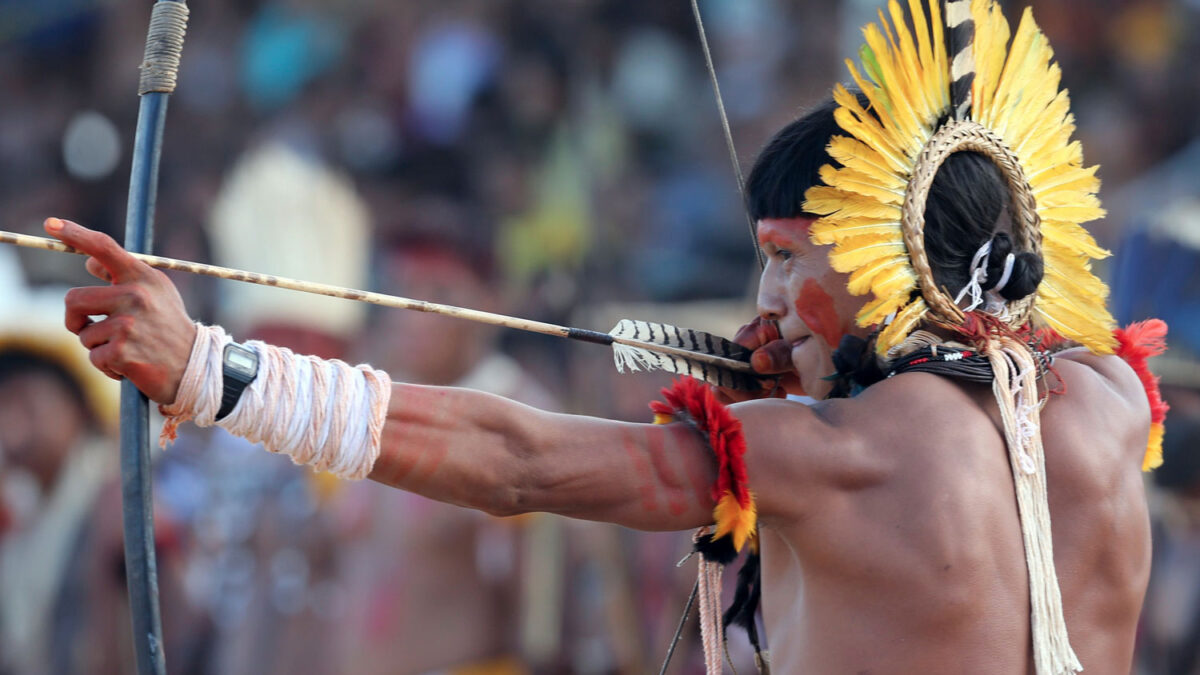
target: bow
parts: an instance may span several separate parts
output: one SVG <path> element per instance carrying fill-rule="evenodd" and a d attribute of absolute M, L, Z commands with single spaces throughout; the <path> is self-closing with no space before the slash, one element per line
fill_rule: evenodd
<path fill-rule="evenodd" d="M 152 512 L 149 413 L 149 400 L 126 379 L 121 385 L 120 452 L 124 545 L 128 594 L 130 605 L 138 675 L 165 675 Z M 150 20 L 139 86 L 140 100 L 130 181 L 124 246 L 128 251 L 147 252 L 152 248 L 154 211 L 159 163 L 168 96 L 174 89 L 188 12 L 185 0 L 156 0 Z"/>

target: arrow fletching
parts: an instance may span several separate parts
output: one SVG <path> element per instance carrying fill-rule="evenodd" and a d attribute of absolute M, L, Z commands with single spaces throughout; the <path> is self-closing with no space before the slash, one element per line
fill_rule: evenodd
<path fill-rule="evenodd" d="M 661 370 L 672 373 L 690 376 L 717 386 L 748 391 L 757 391 L 763 387 L 748 367 L 751 351 L 724 338 L 701 331 L 652 322 L 623 319 L 609 332 L 613 339 L 614 359 L 618 372 Z M 711 363 L 711 358 L 702 360 L 679 353 L 680 351 L 737 362 L 746 366 L 735 370 Z M 671 353 L 655 350 L 654 346 L 671 348 Z M 639 342 L 650 346 L 639 346 Z"/>

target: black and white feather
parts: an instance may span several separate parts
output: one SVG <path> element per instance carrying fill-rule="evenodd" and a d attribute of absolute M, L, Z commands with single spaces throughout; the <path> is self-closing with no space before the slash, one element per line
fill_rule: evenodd
<path fill-rule="evenodd" d="M 947 28 L 947 51 L 951 59 L 951 106 L 956 120 L 968 119 L 972 106 L 972 91 L 976 68 L 973 45 L 975 33 L 975 25 L 971 12 L 971 0 L 945 0 L 945 20 Z"/>
<path fill-rule="evenodd" d="M 702 331 L 676 327 L 660 323 L 623 319 L 611 331 L 616 366 L 619 372 L 660 370 L 693 377 L 718 386 L 750 391 L 758 390 L 763 386 L 751 373 L 748 367 L 751 351 L 726 339 Z M 738 371 L 725 367 L 716 362 L 716 358 L 742 364 Z M 636 343 L 660 347 L 653 350 Z M 669 352 L 662 351 L 661 347 L 669 348 Z"/>

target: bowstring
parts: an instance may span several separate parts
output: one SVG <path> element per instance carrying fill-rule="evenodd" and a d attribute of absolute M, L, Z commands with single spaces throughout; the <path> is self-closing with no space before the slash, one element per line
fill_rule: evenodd
<path fill-rule="evenodd" d="M 740 199 L 745 213 L 760 270 L 765 267 L 765 260 L 764 255 L 758 243 L 755 224 L 748 211 L 745 211 L 745 193 L 743 172 L 736 150 L 729 122 L 715 69 L 700 10 L 698 4 L 698 0 L 691 0 L 691 5 L 706 65 L 716 102 L 730 159 L 733 169 Z"/>

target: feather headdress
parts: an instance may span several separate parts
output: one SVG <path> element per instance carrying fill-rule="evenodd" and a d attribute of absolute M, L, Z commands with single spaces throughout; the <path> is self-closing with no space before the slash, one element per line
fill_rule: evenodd
<path fill-rule="evenodd" d="M 882 356 L 903 343 L 925 320 L 960 330 L 988 358 L 1011 464 L 1028 570 L 1034 664 L 1038 673 L 1062 675 L 1082 670 L 1068 638 L 1053 553 L 1033 352 L 1016 330 L 1047 328 L 1100 354 L 1112 354 L 1117 345 L 1113 319 L 1105 307 L 1108 289 L 1091 271 L 1091 261 L 1108 255 L 1080 225 L 1105 214 L 1099 203 L 1096 167 L 1084 167 L 1080 143 L 1071 139 L 1074 122 L 1053 53 L 1027 8 L 1014 34 L 995 0 L 945 0 L 944 11 L 940 0 L 908 0 L 908 17 L 897 0 L 889 0 L 887 13 L 866 27 L 858 65 L 847 59 L 850 74 L 865 100 L 839 84 L 834 90 L 835 120 L 845 134 L 832 137 L 827 152 L 836 163 L 820 170 L 822 184 L 808 189 L 803 210 L 822 215 L 809 229 L 813 243 L 833 246 L 828 258 L 833 269 L 850 275 L 848 289 L 855 295 L 872 295 L 856 318 L 861 326 L 881 326 L 876 347 Z M 950 292 L 936 284 L 923 239 L 925 204 L 938 169 L 950 154 L 963 151 L 980 152 L 997 166 L 1008 189 L 1014 246 L 1042 257 L 1045 275 L 1033 295 L 979 312 L 964 313 Z M 1136 337 L 1122 336 L 1123 352 L 1144 358 L 1160 349 L 1145 330 Z"/>
<path fill-rule="evenodd" d="M 994 0 L 954 0 L 946 3 L 946 16 L 936 1 L 908 0 L 908 18 L 896 0 L 891 0 L 878 21 L 865 27 L 859 65 L 846 60 L 852 78 L 867 100 L 866 106 L 845 86 L 835 87 L 836 120 L 845 134 L 833 137 L 827 151 L 840 166 L 826 165 L 820 173 L 823 183 L 808 190 L 803 210 L 824 215 L 810 229 L 813 243 L 834 245 L 829 259 L 835 270 L 851 274 L 850 292 L 873 297 L 856 317 L 860 326 L 885 325 L 876 346 L 883 355 L 929 317 L 953 325 L 962 324 L 962 313 L 933 279 L 924 250 L 923 209 L 931 178 L 946 155 L 963 150 L 984 151 L 1001 167 L 1013 196 L 1017 242 L 1043 256 L 1046 274 L 1034 297 L 1010 303 L 1014 327 L 1033 321 L 1102 355 L 1114 352 L 1113 320 L 1105 306 L 1108 289 L 1091 271 L 1091 261 L 1109 255 L 1080 224 L 1105 215 L 1098 198 L 1097 167 L 1084 167 L 1080 143 L 1070 139 L 1075 127 L 1067 92 L 1060 89 L 1060 71 L 1048 42 L 1026 8 L 1014 35 Z M 938 127 L 948 113 L 952 121 Z"/>

